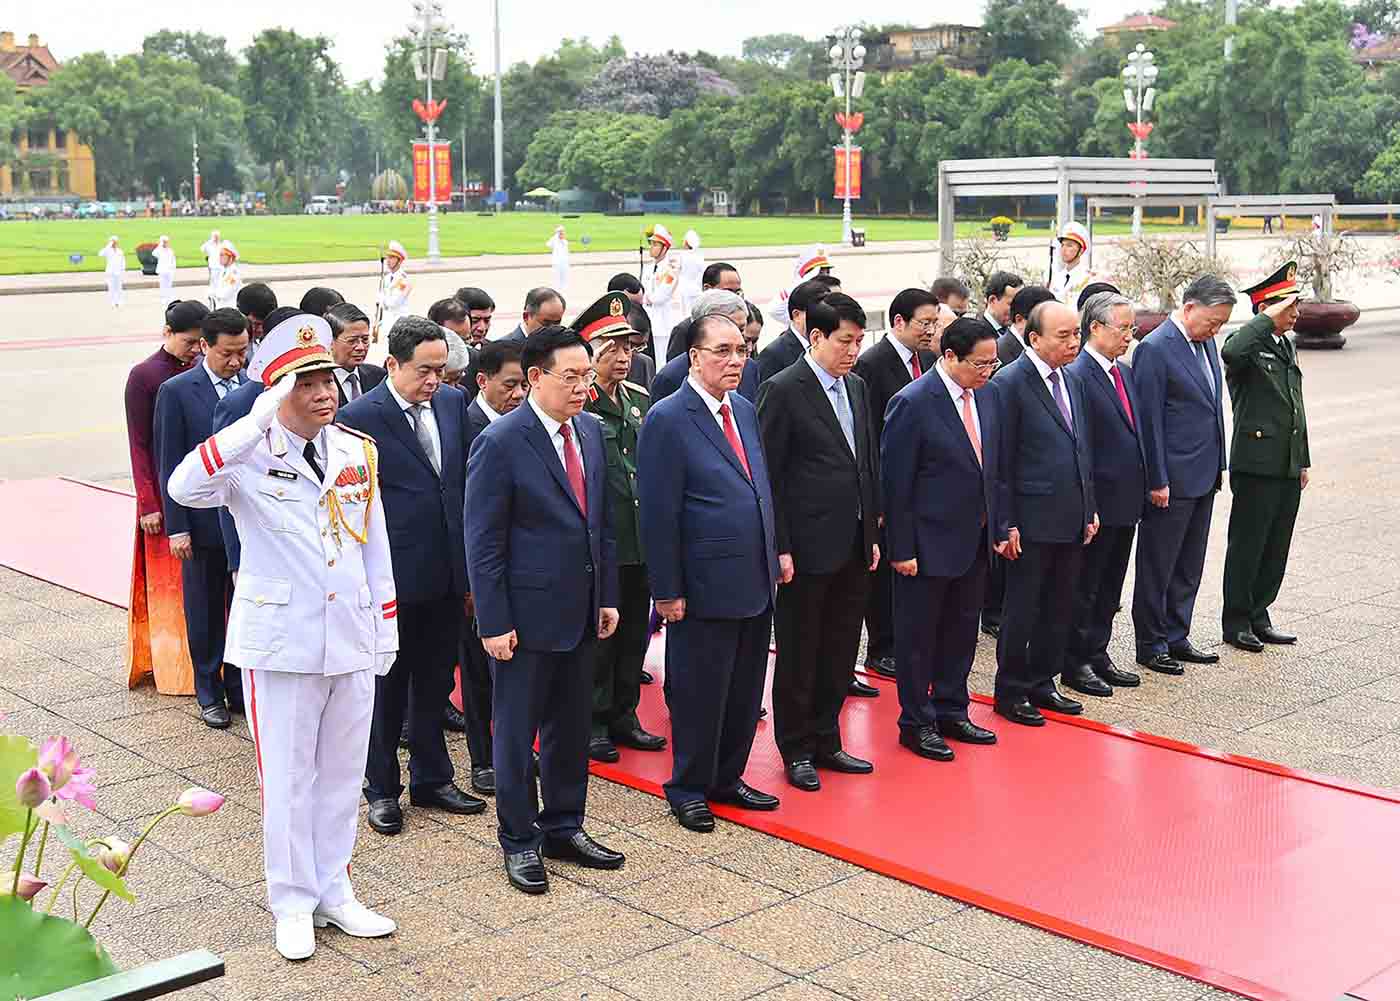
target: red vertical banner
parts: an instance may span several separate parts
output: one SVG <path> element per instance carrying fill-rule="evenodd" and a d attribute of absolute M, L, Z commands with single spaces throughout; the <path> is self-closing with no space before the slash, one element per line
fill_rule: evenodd
<path fill-rule="evenodd" d="M 452 189 L 452 162 L 450 142 L 434 142 L 434 172 L 435 192 L 434 201 L 441 204 L 451 203 Z"/>
<path fill-rule="evenodd" d="M 846 148 L 838 145 L 835 149 L 835 198 L 845 198 L 847 194 L 846 185 L 847 176 L 846 165 Z M 850 151 L 850 198 L 857 199 L 861 198 L 861 147 L 853 146 Z"/>
<path fill-rule="evenodd" d="M 200 201 L 202 197 L 202 189 L 201 176 L 195 173 L 194 178 L 194 194 L 193 199 L 196 203 Z"/>
<path fill-rule="evenodd" d="M 429 181 L 429 148 L 426 141 L 421 142 L 415 141 L 413 145 L 413 201 L 418 202 L 428 202 L 430 190 Z"/>

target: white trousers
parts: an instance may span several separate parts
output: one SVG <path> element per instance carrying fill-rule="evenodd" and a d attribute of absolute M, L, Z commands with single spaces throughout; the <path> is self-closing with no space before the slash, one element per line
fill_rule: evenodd
<path fill-rule="evenodd" d="M 375 688 L 372 670 L 329 676 L 249 669 L 245 671 L 247 704 L 256 750 L 263 806 L 264 860 L 270 910 L 279 917 L 312 912 L 318 906 L 335 907 L 352 898 L 348 871 L 357 832 L 359 802 L 366 763 Z"/>
<path fill-rule="evenodd" d="M 105 275 L 109 301 L 112 306 L 120 306 L 124 300 L 123 277 L 121 274 L 109 274 Z"/>
<path fill-rule="evenodd" d="M 555 261 L 552 266 L 554 290 L 562 293 L 566 291 L 568 283 L 570 266 L 568 260 L 561 262 Z"/>
<path fill-rule="evenodd" d="M 161 299 L 163 306 L 167 306 L 175 297 L 173 290 L 174 273 L 163 273 L 158 275 Z"/>

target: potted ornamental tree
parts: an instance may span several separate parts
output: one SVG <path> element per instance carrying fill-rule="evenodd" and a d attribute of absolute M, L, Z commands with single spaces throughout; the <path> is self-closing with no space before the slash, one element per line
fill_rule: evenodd
<path fill-rule="evenodd" d="M 1298 315 L 1294 330 L 1294 345 L 1301 349 L 1341 349 L 1347 340 L 1340 332 L 1360 319 L 1360 310 L 1353 302 L 1334 298 L 1334 281 L 1362 264 L 1361 250 L 1355 239 L 1345 234 L 1334 234 L 1316 229 L 1289 240 L 1281 254 L 1281 260 L 1297 260 L 1299 286 L 1311 285 L 1314 299 L 1298 301 Z"/>
<path fill-rule="evenodd" d="M 1157 237 L 1145 237 L 1121 241 L 1116 247 L 1115 276 L 1107 278 L 1139 306 L 1134 317 L 1140 340 L 1164 321 L 1179 305 L 1179 291 L 1196 278 L 1210 273 L 1231 282 L 1234 277 L 1232 269 L 1219 258 L 1206 255 L 1193 242 Z"/>

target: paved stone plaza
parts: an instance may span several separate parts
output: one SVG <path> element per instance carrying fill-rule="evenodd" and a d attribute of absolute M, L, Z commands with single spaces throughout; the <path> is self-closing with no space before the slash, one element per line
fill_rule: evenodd
<path fill-rule="evenodd" d="M 203 946 L 226 958 L 226 977 L 184 993 L 230 999 L 532 999 L 536 1001 L 740 1001 L 1121 999 L 1226 998 L 1203 985 L 1054 936 L 723 821 L 711 836 L 689 835 L 669 818 L 663 801 L 596 778 L 589 787 L 589 831 L 629 856 L 617 874 L 551 866 L 552 891 L 538 899 L 511 890 L 501 871 L 493 814 L 464 818 L 408 810 L 403 834 L 384 839 L 362 824 L 352 878 L 360 896 L 400 922 L 395 937 L 366 941 L 321 931 L 314 959 L 291 965 L 276 956 L 261 874 L 259 803 L 252 744 L 243 718 L 222 734 L 201 725 L 193 700 L 125 689 L 125 611 L 0 569 L 0 708 L 4 727 L 35 738 L 67 733 L 98 772 L 98 815 L 76 810 L 78 834 L 134 837 L 146 819 L 193 783 L 229 796 L 220 813 L 201 820 L 172 817 L 139 854 L 130 882 L 138 902 L 106 906 L 97 933 L 120 965 L 129 966 Z M 1251 656 L 1223 647 L 1220 665 L 1189 669 L 1186 678 L 1146 677 L 1142 688 L 1087 702 L 1095 719 L 1377 786 L 1400 786 L 1400 397 L 1400 333 L 1381 315 L 1353 333 L 1345 352 L 1303 354 L 1314 469 L 1275 622 L 1302 635 L 1298 646 Z M 1218 646 L 1221 569 L 1230 495 L 1219 497 L 1193 639 L 1201 646 Z M 973 687 L 989 692 L 994 651 L 983 639 Z M 1132 662 L 1130 621 L 1122 613 L 1113 656 L 1126 666 Z M 1113 851 L 1117 832 L 1104 830 L 1101 842 L 1078 849 Z M 453 757 L 465 767 L 465 743 L 452 734 Z M 1045 863 L 1074 848 L 1048 844 Z M 929 763 L 930 795 L 943 767 Z"/>

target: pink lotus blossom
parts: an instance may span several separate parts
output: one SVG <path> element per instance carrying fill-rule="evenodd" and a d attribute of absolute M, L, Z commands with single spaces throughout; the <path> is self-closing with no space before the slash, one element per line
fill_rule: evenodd
<path fill-rule="evenodd" d="M 16 794 L 21 806 L 31 810 L 48 800 L 52 792 L 49 778 L 37 768 L 30 768 L 21 774 L 16 782 Z"/>
<path fill-rule="evenodd" d="M 205 816 L 215 812 L 225 803 L 225 797 L 221 795 L 199 787 L 193 787 L 181 793 L 177 801 L 180 812 L 188 816 Z"/>
<path fill-rule="evenodd" d="M 129 860 L 132 853 L 132 845 L 125 841 L 115 838 L 109 838 L 98 844 L 98 859 L 105 868 L 114 873 L 120 875 L 123 871 Z"/>
<path fill-rule="evenodd" d="M 28 874 L 21 874 L 18 879 L 18 885 L 14 895 L 26 901 L 30 901 L 49 884 Z M 0 880 L 0 895 L 10 895 L 11 881 L 8 876 L 4 880 Z"/>
<path fill-rule="evenodd" d="M 58 799 L 74 801 L 89 809 L 95 809 L 94 795 L 97 790 L 93 781 L 94 771 L 91 767 L 82 767 L 76 747 L 65 737 L 51 737 L 41 745 L 39 757 L 39 768 L 48 775 L 53 793 Z"/>

